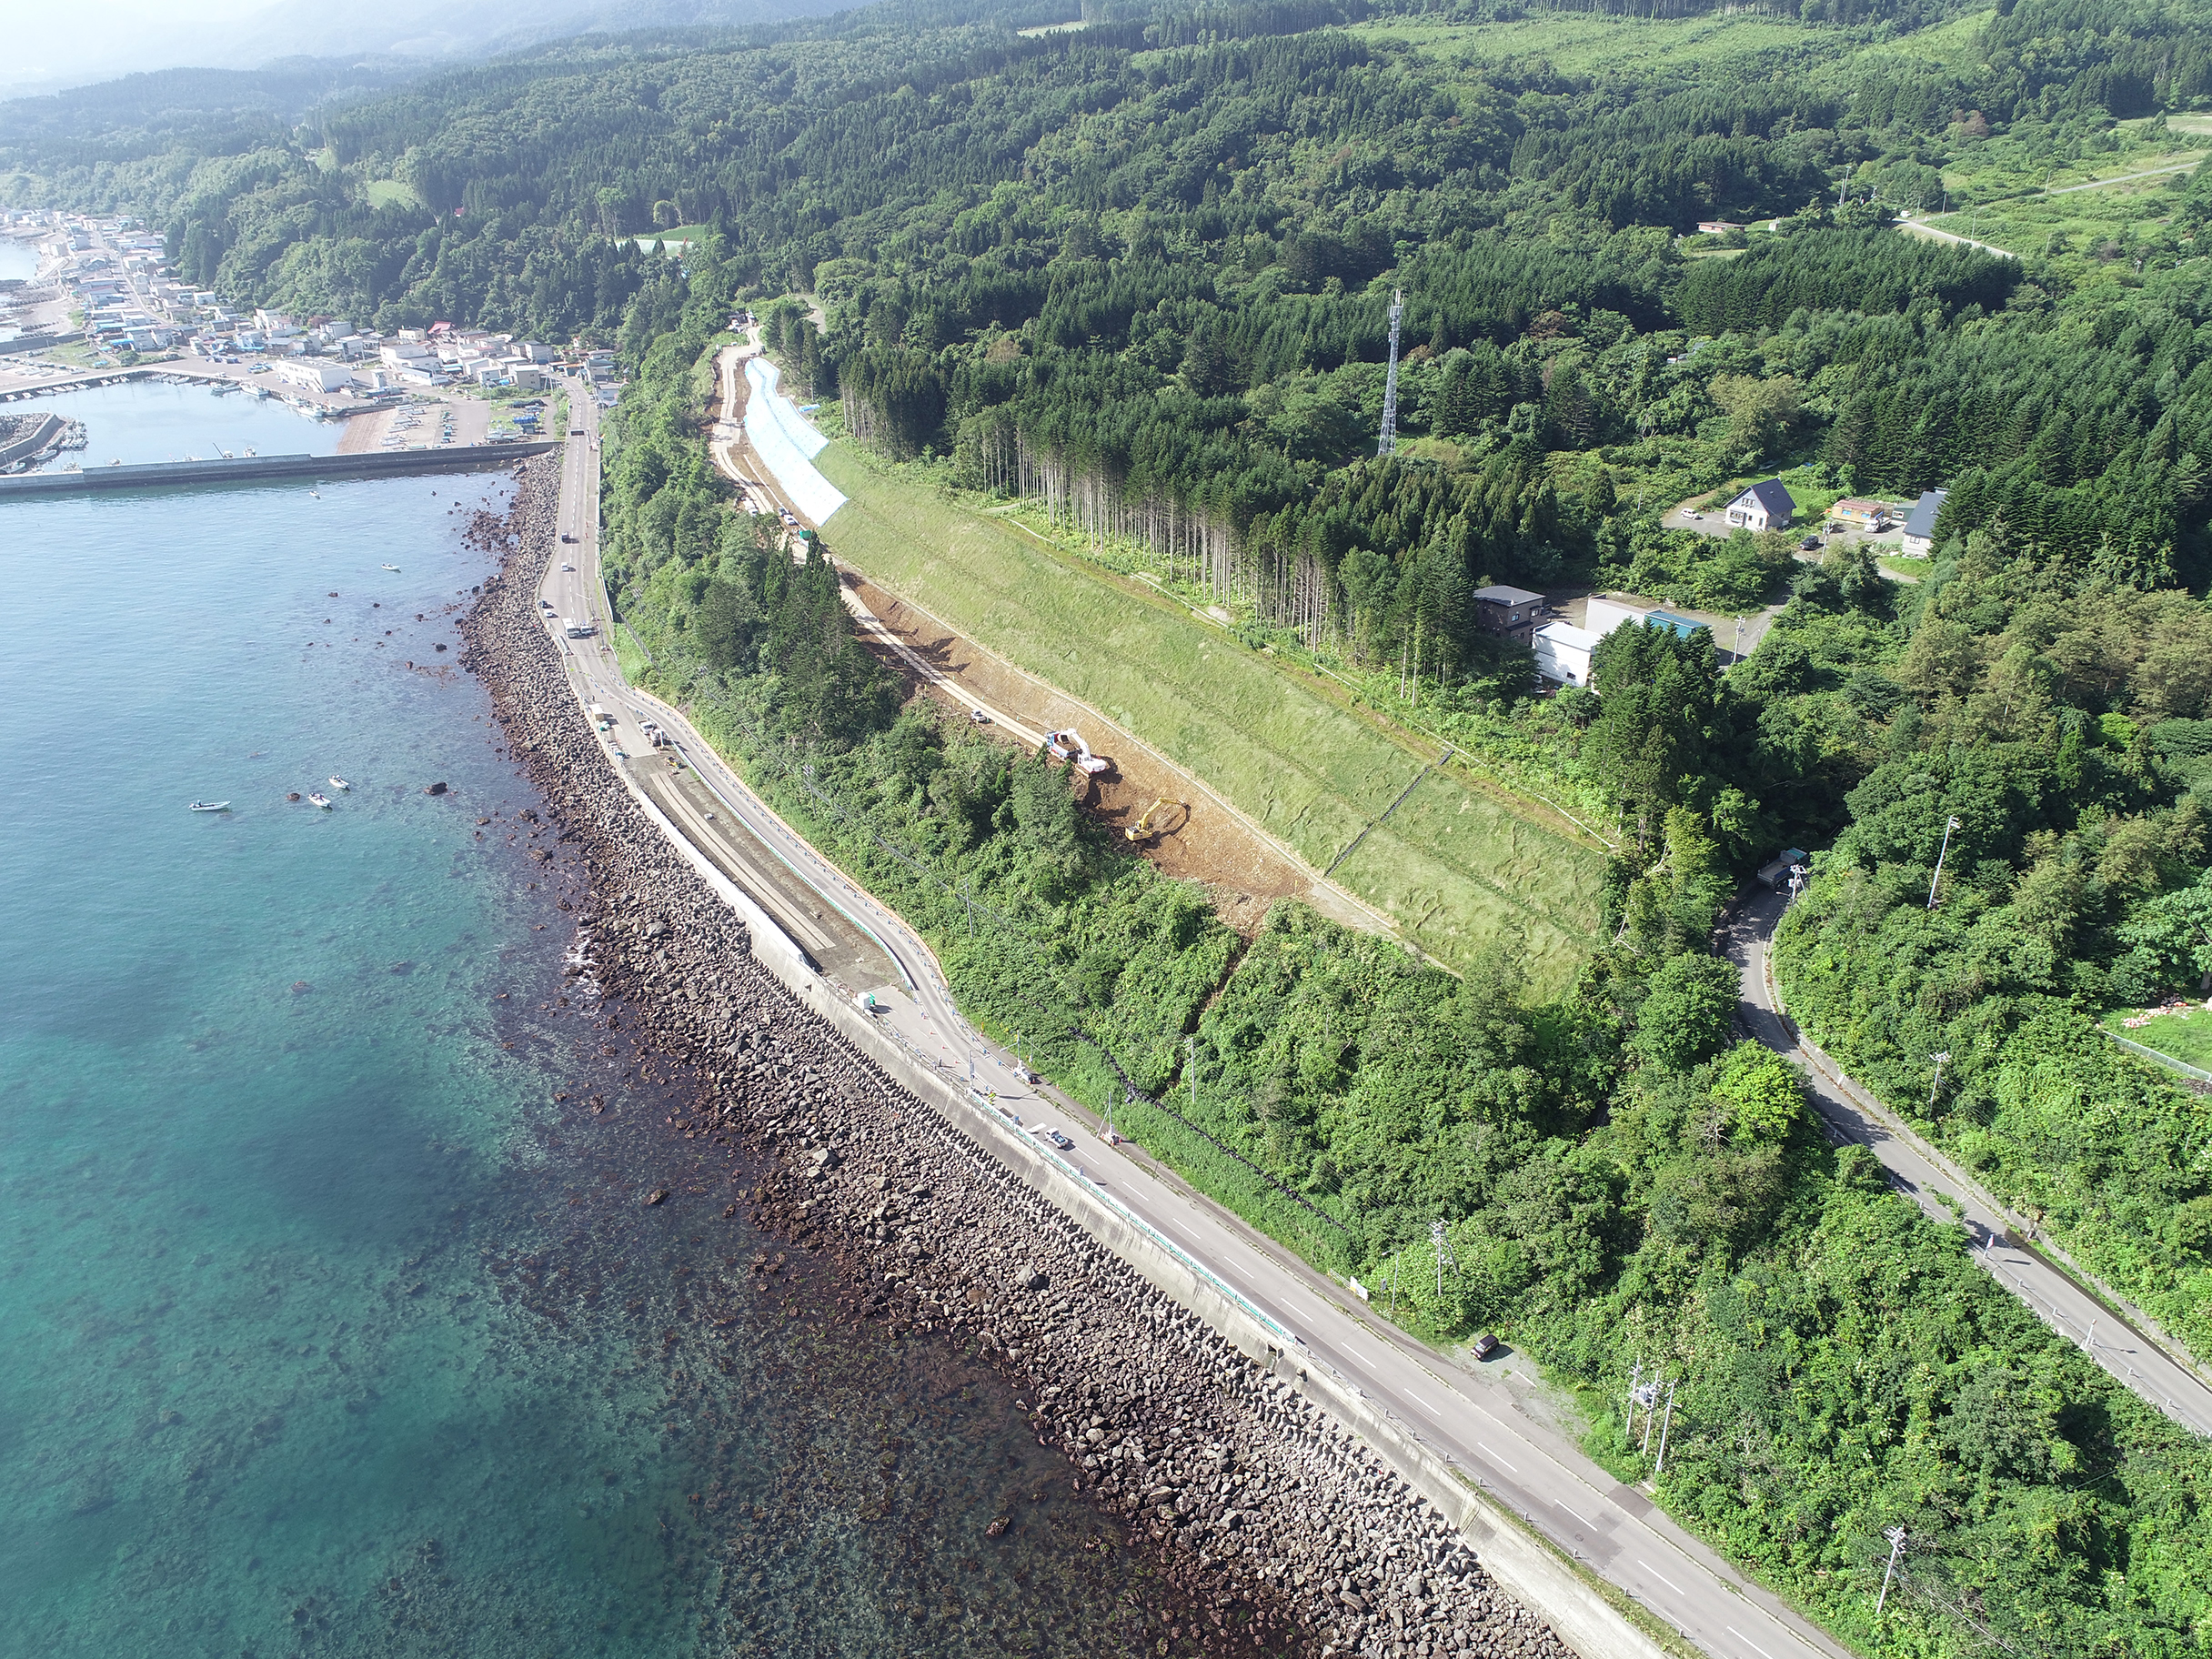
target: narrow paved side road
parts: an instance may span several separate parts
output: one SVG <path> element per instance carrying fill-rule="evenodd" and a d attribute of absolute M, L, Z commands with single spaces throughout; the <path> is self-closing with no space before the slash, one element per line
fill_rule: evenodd
<path fill-rule="evenodd" d="M 1802 1038 L 1783 1010 L 1768 960 L 1768 945 L 1789 900 L 1785 894 L 1761 894 L 1739 910 L 1725 932 L 1725 953 L 1738 968 L 1741 980 L 1739 1020 L 1751 1037 L 1795 1061 L 1806 1074 L 1815 1104 L 1834 1142 L 1865 1145 L 1882 1163 L 1894 1183 L 1935 1221 L 1962 1223 L 1973 1243 L 1975 1258 L 2011 1293 L 2140 1397 L 2199 1434 L 2212 1435 L 2212 1384 L 2036 1251 L 2023 1247 L 2024 1222 L 1841 1072 L 1829 1057 Z"/>

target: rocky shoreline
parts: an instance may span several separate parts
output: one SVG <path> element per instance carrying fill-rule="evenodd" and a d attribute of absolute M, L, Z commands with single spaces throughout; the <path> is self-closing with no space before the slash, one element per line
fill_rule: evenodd
<path fill-rule="evenodd" d="M 1071 1481 L 1147 1551 L 1200 1617 L 1158 1651 L 1357 1653 L 1407 1659 L 1463 1654 L 1565 1659 L 1568 1651 L 1542 1619 L 1499 1590 L 1443 1518 L 1283 1376 L 1269 1374 L 1155 1288 L 809 1012 L 751 955 L 745 928 L 671 847 L 610 769 L 571 694 L 559 648 L 538 618 L 534 587 L 555 547 L 558 457 L 522 465 L 510 516 L 478 515 L 468 535 L 505 560 L 464 622 L 464 666 L 485 679 L 513 758 L 528 769 L 590 872 L 590 892 L 577 908 L 580 950 L 568 971 L 607 1000 L 605 1025 L 628 1017 L 659 1051 L 700 1078 L 701 1096 L 673 1127 L 686 1137 L 726 1143 L 768 1171 L 749 1191 L 756 1226 L 835 1262 L 860 1315 L 973 1345 L 1019 1383 L 1041 1443 L 1065 1453 Z"/>

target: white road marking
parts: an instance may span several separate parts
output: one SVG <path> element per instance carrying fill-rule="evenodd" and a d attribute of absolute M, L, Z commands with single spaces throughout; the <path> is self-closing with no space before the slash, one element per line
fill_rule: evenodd
<path fill-rule="evenodd" d="M 1477 1442 L 1478 1448 L 1493 1461 L 1507 1468 L 1509 1472 L 1518 1474 L 1517 1467 L 1506 1460 L 1485 1443 Z"/>
<path fill-rule="evenodd" d="M 1430 1412 L 1434 1413 L 1438 1410 L 1420 1396 L 1408 1390 L 1405 1392 L 1408 1397 Z"/>
<path fill-rule="evenodd" d="M 1361 1363 L 1373 1369 L 1373 1362 L 1356 1351 L 1350 1349 L 1347 1344 L 1342 1349 L 1344 1352 Z"/>
<path fill-rule="evenodd" d="M 1726 1633 L 1742 1642 L 1765 1659 L 1773 1659 L 1773 1655 L 1731 1626 L 1725 1626 Z"/>
<path fill-rule="evenodd" d="M 1679 1595 L 1685 1594 L 1677 1585 L 1662 1574 L 1647 1562 L 1639 1558 L 1638 1564 Z"/>

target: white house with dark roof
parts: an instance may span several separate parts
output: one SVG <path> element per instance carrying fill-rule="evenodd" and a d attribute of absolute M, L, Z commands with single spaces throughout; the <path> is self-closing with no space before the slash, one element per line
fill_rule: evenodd
<path fill-rule="evenodd" d="M 1795 514 L 1795 499 L 1776 478 L 1755 483 L 1727 505 L 1724 517 L 1728 526 L 1760 531 L 1789 525 Z"/>
<path fill-rule="evenodd" d="M 1905 557 L 1926 558 L 1931 556 L 1936 525 L 1947 493 L 1946 489 L 1933 489 L 1923 492 L 1905 519 L 1901 538 L 1900 552 Z"/>

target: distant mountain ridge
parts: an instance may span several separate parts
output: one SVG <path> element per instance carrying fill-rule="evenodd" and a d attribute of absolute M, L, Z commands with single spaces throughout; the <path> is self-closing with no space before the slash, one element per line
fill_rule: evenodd
<path fill-rule="evenodd" d="M 555 0 L 527 11 L 498 0 L 394 0 L 377 5 L 333 5 L 329 0 L 282 0 L 259 13 L 227 23 L 167 23 L 113 33 L 101 45 L 88 45 L 84 32 L 55 20 L 49 35 L 35 21 L 17 25 L 1 92 L 19 101 L 128 77 L 189 68 L 235 72 L 283 65 L 289 60 L 368 59 L 397 80 L 412 70 L 582 34 L 673 26 L 750 25 L 847 10 L 846 0 Z"/>

